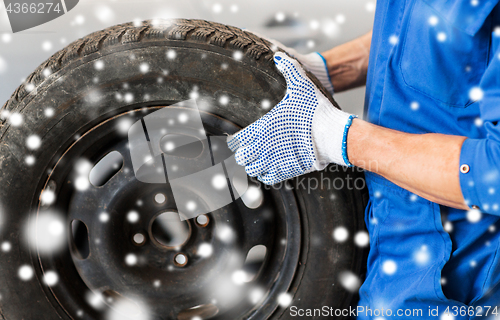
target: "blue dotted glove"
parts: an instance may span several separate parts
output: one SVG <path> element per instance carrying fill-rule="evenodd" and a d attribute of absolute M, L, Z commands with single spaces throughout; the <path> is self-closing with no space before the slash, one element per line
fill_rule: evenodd
<path fill-rule="evenodd" d="M 254 34 L 261 38 L 265 39 L 273 44 L 273 52 L 280 48 L 285 51 L 288 55 L 297 60 L 308 70 L 315 75 L 328 92 L 332 95 L 334 94 L 334 88 L 330 77 L 329 72 L 327 65 L 326 60 L 319 52 L 314 52 L 306 54 L 302 54 L 292 48 L 286 46 L 277 40 L 268 38 L 263 35 L 256 32 L 249 30 L 245 30 Z"/>
<path fill-rule="evenodd" d="M 274 57 L 275 64 L 285 78 L 287 85 L 287 90 L 284 99 L 270 111 L 251 125 L 228 138 L 228 145 L 231 150 L 236 152 L 235 157 L 238 164 L 244 166 L 247 174 L 266 184 L 272 184 L 316 170 L 322 169 L 331 162 L 351 167 L 346 155 L 346 143 L 347 132 L 354 116 L 336 109 L 307 76 L 298 62 L 290 58 L 285 53 L 277 52 Z M 315 140 L 320 141 L 318 145 Z"/>

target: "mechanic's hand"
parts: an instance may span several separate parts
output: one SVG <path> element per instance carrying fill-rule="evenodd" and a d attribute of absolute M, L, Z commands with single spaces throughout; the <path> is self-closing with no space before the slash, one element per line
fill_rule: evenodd
<path fill-rule="evenodd" d="M 347 166 L 351 166 L 347 158 L 346 147 L 347 132 L 354 116 L 341 111 L 335 108 L 306 75 L 300 64 L 283 53 L 279 52 L 274 55 L 275 63 L 279 71 L 284 75 L 287 85 L 287 89 L 284 99 L 270 111 L 251 125 L 228 138 L 229 149 L 236 152 L 235 157 L 238 164 L 244 166 L 248 175 L 255 177 L 266 184 L 272 184 L 316 170 L 321 170 L 330 162 Z"/>
<path fill-rule="evenodd" d="M 302 54 L 296 51 L 295 49 L 287 47 L 277 40 L 271 39 L 250 30 L 245 30 L 267 40 L 277 47 L 277 48 L 272 48 L 275 52 L 278 47 L 282 49 L 286 52 L 292 57 L 298 60 L 305 68 L 316 76 L 323 86 L 327 89 L 330 94 L 334 95 L 334 88 L 330 78 L 328 68 L 326 63 L 326 59 L 318 52 L 314 52 L 307 54 Z"/>

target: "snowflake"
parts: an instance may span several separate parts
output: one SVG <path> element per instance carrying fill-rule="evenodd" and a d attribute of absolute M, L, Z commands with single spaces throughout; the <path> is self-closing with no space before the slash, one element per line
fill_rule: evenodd
<path fill-rule="evenodd" d="M 277 299 L 280 306 L 285 308 L 289 306 L 291 304 L 293 297 L 288 293 L 281 293 L 278 297 L 278 299 Z"/>
<path fill-rule="evenodd" d="M 263 290 L 259 288 L 254 288 L 250 293 L 249 298 L 250 296 L 250 301 L 254 304 L 256 304 L 261 300 L 264 295 L 264 291 Z"/>
<path fill-rule="evenodd" d="M 13 127 L 17 127 L 21 125 L 22 124 L 24 120 L 22 115 L 16 112 L 13 112 L 9 117 L 9 122 Z"/>
<path fill-rule="evenodd" d="M 453 231 L 453 225 L 450 221 L 446 221 L 443 227 L 446 232 L 449 233 Z"/>
<path fill-rule="evenodd" d="M 188 121 L 189 117 L 186 113 L 181 113 L 180 115 L 179 113 L 178 120 L 181 123 L 186 123 Z"/>
<path fill-rule="evenodd" d="M 238 60 L 236 61 L 240 61 L 243 57 L 243 52 L 238 50 L 236 51 L 234 51 L 233 54 L 233 59 Z"/>
<path fill-rule="evenodd" d="M 440 318 L 440 320 L 455 320 L 455 318 L 452 314 L 448 313 L 443 313 Z"/>
<path fill-rule="evenodd" d="M 475 119 L 474 123 L 477 127 L 481 127 L 483 125 L 483 121 L 482 119 L 478 117 L 478 118 Z"/>
<path fill-rule="evenodd" d="M 282 22 L 286 19 L 286 15 L 282 12 L 277 12 L 279 13 L 276 13 L 275 17 L 276 21 L 281 22 Z"/>
<path fill-rule="evenodd" d="M 396 45 L 398 42 L 398 37 L 395 35 L 391 35 L 389 38 L 389 43 L 393 45 Z"/>
<path fill-rule="evenodd" d="M 88 291 L 85 296 L 86 300 L 89 304 L 89 305 L 98 310 L 104 308 L 104 299 L 101 293 L 96 293 L 89 291 Z"/>
<path fill-rule="evenodd" d="M 220 97 L 219 102 L 223 105 L 227 105 L 229 101 L 229 97 L 225 95 L 224 95 Z"/>
<path fill-rule="evenodd" d="M 58 213 L 51 211 L 44 211 L 46 212 L 39 213 L 37 219 L 31 219 L 24 225 L 24 235 L 27 242 L 32 248 L 33 250 L 37 250 L 41 254 L 49 254 L 58 252 L 64 248 L 66 244 L 66 226 L 65 219 Z"/>
<path fill-rule="evenodd" d="M 75 179 L 75 188 L 79 191 L 83 191 L 87 190 L 90 186 L 90 183 L 87 176 L 81 175 Z"/>
<path fill-rule="evenodd" d="M 481 220 L 482 216 L 482 214 L 480 210 L 474 209 L 472 209 L 467 212 L 467 220 L 472 223 L 475 223 Z"/>
<path fill-rule="evenodd" d="M 428 251 L 428 249 L 426 245 L 423 245 L 419 250 L 415 252 L 414 257 L 415 260 L 418 264 L 423 265 L 428 263 L 430 259 L 430 255 Z"/>
<path fill-rule="evenodd" d="M 127 134 L 130 128 L 133 124 L 133 120 L 129 118 L 123 118 L 117 123 L 117 127 L 118 131 L 122 134 Z"/>
<path fill-rule="evenodd" d="M 90 104 L 95 104 L 99 102 L 102 98 L 102 93 L 97 89 L 93 89 L 91 90 L 90 90 L 85 98 L 86 102 L 87 102 Z"/>
<path fill-rule="evenodd" d="M 167 51 L 167 58 L 170 60 L 172 60 L 176 58 L 176 51 L 175 51 L 172 49 L 171 49 Z"/>
<path fill-rule="evenodd" d="M 479 87 L 473 87 L 469 92 L 469 98 L 474 101 L 477 101 L 482 100 L 483 96 L 484 98 L 484 93 L 482 89 Z"/>
<path fill-rule="evenodd" d="M 393 275 L 397 270 L 397 264 L 392 260 L 385 260 L 382 266 L 382 271 L 388 275 Z"/>
<path fill-rule="evenodd" d="M 137 256 L 133 254 L 127 254 L 125 258 L 125 263 L 129 266 L 133 266 L 137 264 Z"/>
<path fill-rule="evenodd" d="M 34 165 L 36 160 L 34 156 L 30 155 L 27 155 L 25 159 L 25 163 L 29 166 L 30 166 Z"/>
<path fill-rule="evenodd" d="M 335 17 L 335 21 L 339 24 L 344 24 L 346 20 L 346 19 L 345 15 L 341 14 L 339 14 Z"/>
<path fill-rule="evenodd" d="M 242 270 L 238 270 L 234 272 L 233 273 L 231 277 L 231 278 L 234 284 L 241 285 L 243 284 L 249 280 L 249 275 L 245 272 Z"/>
<path fill-rule="evenodd" d="M 140 69 L 141 73 L 145 74 L 145 73 L 149 72 L 150 67 L 148 63 L 145 62 L 140 65 Z"/>
<path fill-rule="evenodd" d="M 48 286 L 53 286 L 57 284 L 59 279 L 59 278 L 56 272 L 52 271 L 47 271 L 44 275 L 43 279 L 44 283 Z"/>
<path fill-rule="evenodd" d="M 136 211 L 130 211 L 127 215 L 127 220 L 131 223 L 136 223 L 139 219 L 140 217 L 138 212 Z"/>
<path fill-rule="evenodd" d="M 343 242 L 346 241 L 349 235 L 349 234 L 348 230 L 344 227 L 338 227 L 334 230 L 333 235 L 333 237 L 335 241 L 339 242 Z"/>
<path fill-rule="evenodd" d="M 42 44 L 42 49 L 45 51 L 50 51 L 52 48 L 52 43 L 49 41 L 44 41 Z"/>
<path fill-rule="evenodd" d="M 365 9 L 369 12 L 373 12 L 375 10 L 376 6 L 377 5 L 373 2 L 369 2 L 365 5 Z"/>
<path fill-rule="evenodd" d="M 135 18 L 133 21 L 134 28 L 135 27 L 141 27 L 143 25 L 142 21 L 143 20 L 139 18 Z"/>
<path fill-rule="evenodd" d="M 4 43 L 8 43 L 12 40 L 12 36 L 8 33 L 3 33 L 2 36 L 2 40 Z"/>
<path fill-rule="evenodd" d="M 435 26 L 437 25 L 439 21 L 438 17 L 437 17 L 433 15 L 434 16 L 431 16 L 428 21 L 428 22 L 431 26 Z"/>
<path fill-rule="evenodd" d="M 51 190 L 46 189 L 46 190 L 43 191 L 40 198 L 42 205 L 48 206 L 54 203 L 56 199 L 56 197 L 55 193 Z"/>
<path fill-rule="evenodd" d="M 225 225 L 219 225 L 217 229 L 217 237 L 222 241 L 227 243 L 233 241 L 235 237 L 235 233 L 234 232 L 229 226 Z"/>
<path fill-rule="evenodd" d="M 216 174 L 212 179 L 212 185 L 215 189 L 220 190 L 225 189 L 223 188 L 227 187 L 227 181 L 225 176 L 221 174 Z"/>
<path fill-rule="evenodd" d="M 98 60 L 94 62 L 94 68 L 97 70 L 103 70 L 104 68 L 104 62 L 102 60 Z"/>
<path fill-rule="evenodd" d="M 212 7 L 212 11 L 217 14 L 222 12 L 223 8 L 221 4 L 219 3 L 215 3 Z"/>
<path fill-rule="evenodd" d="M 500 37 L 500 26 L 496 26 L 494 29 L 493 34 L 494 32 L 494 36 L 499 37 Z"/>
<path fill-rule="evenodd" d="M 134 95 L 131 93 L 126 93 L 124 97 L 125 101 L 125 102 L 129 103 L 133 102 L 134 98 Z"/>
<path fill-rule="evenodd" d="M 111 23 L 115 17 L 115 15 L 111 8 L 105 5 L 101 5 L 97 6 L 95 11 L 95 15 L 98 19 L 101 22 L 107 24 Z"/>
<path fill-rule="evenodd" d="M 110 217 L 109 218 L 109 214 L 105 212 L 101 213 L 99 216 L 99 220 L 104 223 L 108 222 Z"/>
<path fill-rule="evenodd" d="M 357 232 L 354 238 L 354 241 L 357 246 L 362 247 L 366 247 L 369 243 L 369 236 L 367 232 L 365 231 L 360 231 L 358 232 Z"/>
<path fill-rule="evenodd" d="M 20 267 L 18 271 L 18 275 L 21 280 L 26 281 L 30 280 L 33 277 L 34 273 L 34 272 L 31 266 L 27 265 L 24 265 Z"/>
<path fill-rule="evenodd" d="M 211 256 L 213 252 L 213 248 L 211 244 L 207 243 L 203 243 L 198 247 L 197 254 L 200 256 L 205 258 Z"/>
<path fill-rule="evenodd" d="M 271 101 L 267 99 L 265 99 L 261 101 L 261 105 L 262 109 L 267 110 L 271 107 Z"/>
<path fill-rule="evenodd" d="M 333 38 L 337 37 L 340 33 L 340 29 L 338 25 L 335 21 L 328 19 L 322 21 L 322 27 L 321 29 L 323 33 L 327 36 L 331 38 Z"/>
<path fill-rule="evenodd" d="M 361 284 L 361 281 L 358 276 L 357 276 L 353 273 L 350 271 L 344 271 L 339 273 L 339 279 L 340 283 L 344 288 L 350 292 L 356 292 L 359 288 Z"/>
<path fill-rule="evenodd" d="M 319 21 L 315 20 L 311 20 L 309 24 L 309 26 L 312 30 L 316 30 L 319 29 L 320 25 Z"/>
<path fill-rule="evenodd" d="M 1 248 L 3 252 L 8 252 L 10 251 L 12 247 L 10 243 L 6 241 L 2 243 Z"/>
<path fill-rule="evenodd" d="M 48 118 L 51 118 L 54 114 L 54 109 L 50 108 L 46 108 L 44 111 L 44 115 Z"/>
<path fill-rule="evenodd" d="M 447 37 L 446 33 L 442 32 L 439 32 L 437 35 L 437 39 L 439 42 L 443 42 L 446 41 Z"/>
<path fill-rule="evenodd" d="M 77 15 L 74 20 L 74 23 L 80 25 L 82 25 L 85 21 L 85 17 L 82 15 Z"/>
<path fill-rule="evenodd" d="M 410 105 L 411 110 L 415 111 L 419 109 L 420 105 L 419 103 L 414 101 L 414 103 L 413 101 Z"/>

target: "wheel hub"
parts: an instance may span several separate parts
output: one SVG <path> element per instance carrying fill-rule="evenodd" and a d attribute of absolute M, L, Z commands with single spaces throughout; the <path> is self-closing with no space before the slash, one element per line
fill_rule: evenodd
<path fill-rule="evenodd" d="M 135 122 L 149 112 L 156 111 L 156 107 L 125 113 L 107 120 L 81 136 L 58 161 L 46 185 L 56 185 L 58 200 L 54 206 L 67 213 L 71 249 L 66 257 L 40 257 L 42 270 L 58 264 L 75 271 L 68 272 L 68 283 L 80 283 L 72 289 L 63 284 L 51 289 L 56 299 L 67 313 L 99 314 L 117 308 L 117 301 L 124 301 L 163 319 L 190 319 L 195 316 L 205 319 L 229 316 L 235 318 L 261 313 L 269 315 L 277 308 L 276 295 L 286 291 L 293 277 L 300 247 L 300 224 L 297 209 L 281 203 L 295 203 L 292 191 L 283 189 L 264 192 L 255 185 L 250 185 L 259 195 L 261 204 L 254 207 L 249 199 L 241 198 L 222 208 L 186 221 L 181 221 L 170 184 L 145 184 L 135 178 L 129 153 L 127 137 L 118 129 L 121 121 Z M 121 154 L 122 161 L 111 161 L 114 172 L 98 187 L 91 183 L 82 188 L 78 172 L 82 159 L 96 168 L 111 152 Z M 214 135 L 236 132 L 239 128 L 231 123 L 208 113 L 201 113 L 207 134 Z M 106 305 L 99 309 L 89 301 L 88 295 L 98 296 Z M 87 290 L 85 303 L 74 294 L 75 288 Z M 252 249 L 263 247 L 263 253 L 252 256 Z M 272 303 L 264 307 L 263 303 L 270 299 Z"/>

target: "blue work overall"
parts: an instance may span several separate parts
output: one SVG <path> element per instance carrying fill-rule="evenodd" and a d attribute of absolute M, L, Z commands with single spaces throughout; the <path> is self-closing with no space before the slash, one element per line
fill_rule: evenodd
<path fill-rule="evenodd" d="M 450 163 L 460 177 L 461 190 L 469 206 L 478 209 L 467 211 L 444 207 L 417 196 L 373 173 L 366 174 L 370 197 L 365 217 L 370 236 L 370 249 L 366 279 L 360 289 L 360 300 L 358 306 L 358 319 L 487 319 L 500 318 L 500 125 L 500 6 L 497 0 L 378 0 L 377 4 L 368 71 L 365 110 L 366 120 L 384 127 L 415 134 L 436 133 L 468 137 L 461 150 L 460 164 Z"/>

